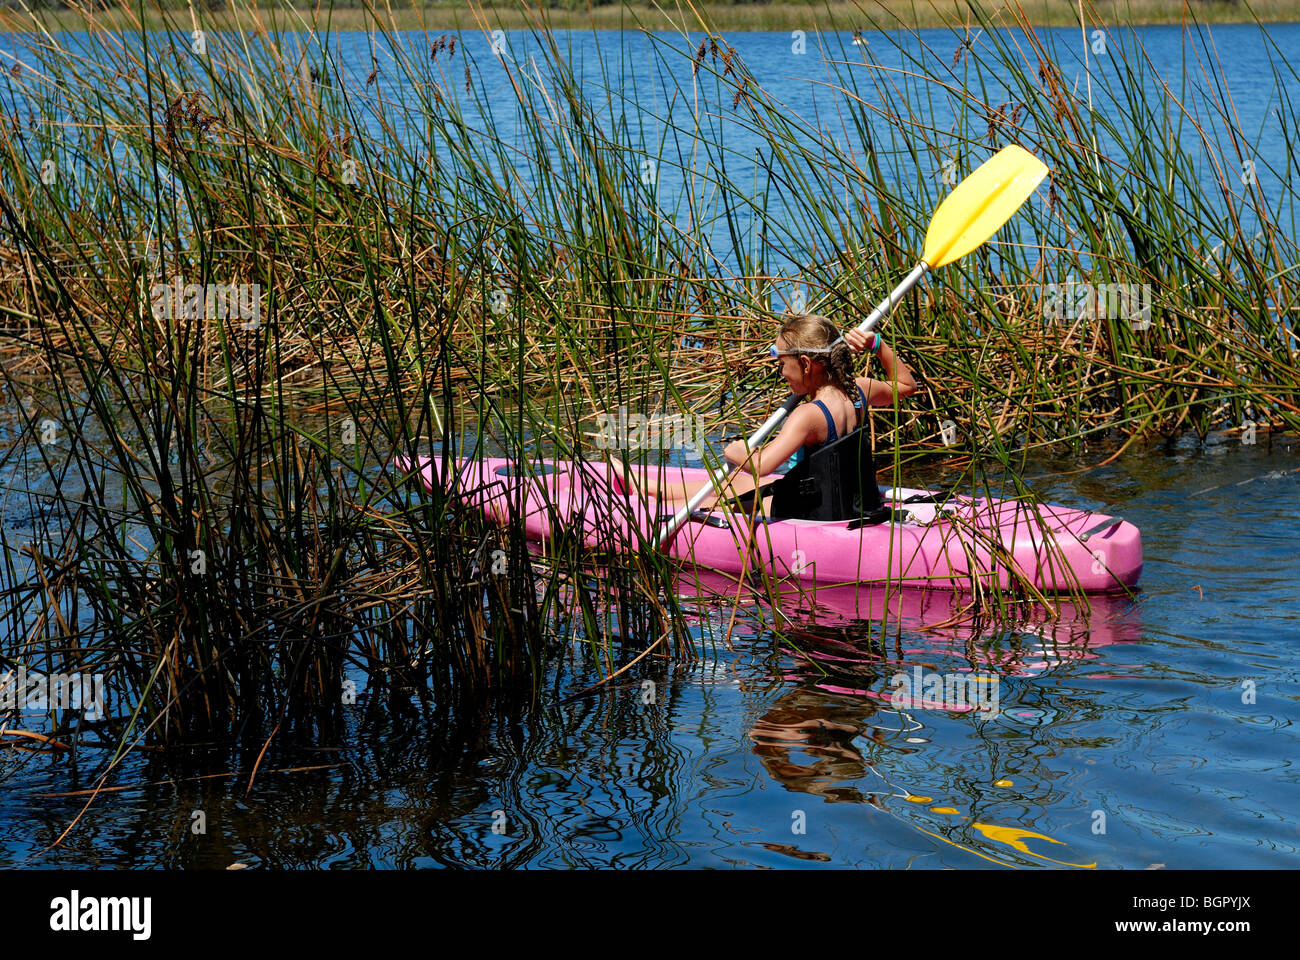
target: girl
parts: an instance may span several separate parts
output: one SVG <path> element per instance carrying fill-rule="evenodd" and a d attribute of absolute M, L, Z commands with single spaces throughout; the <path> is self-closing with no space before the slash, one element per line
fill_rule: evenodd
<path fill-rule="evenodd" d="M 807 400 L 790 413 L 777 436 L 757 451 L 748 451 L 742 439 L 727 445 L 723 454 L 732 465 L 743 468 L 726 487 L 727 496 L 736 496 L 755 489 L 756 479 L 775 472 L 787 460 L 791 465 L 861 425 L 866 406 L 893 405 L 895 392 L 902 398 L 915 393 L 916 384 L 910 370 L 876 333 L 847 332 L 840 343 L 837 326 L 822 315 L 806 314 L 791 318 L 784 324 L 770 352 L 791 392 Z M 699 483 L 659 482 L 646 476 L 638 484 L 643 493 L 668 503 L 685 503 L 699 490 Z M 887 379 L 854 378 L 852 352 L 870 349 L 880 358 Z M 620 463 L 610 463 L 615 476 L 627 484 L 628 480 Z M 703 501 L 704 508 L 716 503 L 716 494 Z"/>

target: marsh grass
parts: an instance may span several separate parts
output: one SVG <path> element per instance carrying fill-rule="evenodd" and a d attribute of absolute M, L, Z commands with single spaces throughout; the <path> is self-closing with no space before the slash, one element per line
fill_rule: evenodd
<path fill-rule="evenodd" d="M 524 486 L 540 455 L 593 458 L 594 418 L 616 408 L 703 416 L 713 436 L 747 431 L 780 399 L 762 357 L 791 283 L 846 325 L 915 262 L 930 214 L 946 190 L 936 171 L 951 156 L 963 174 L 1003 142 L 1022 142 L 1053 166 L 1050 192 L 1026 208 L 1017 234 L 946 270 L 899 307 L 887 330 L 924 380 L 920 394 L 874 418 L 885 484 L 906 485 L 920 462 L 943 459 L 975 495 L 1032 497 L 1015 470 L 1035 445 L 1128 444 L 1191 430 L 1297 425 L 1295 349 L 1280 319 L 1295 301 L 1290 156 L 1261 160 L 1284 184 L 1277 198 L 1235 188 L 1228 174 L 1242 142 L 1223 83 L 1181 94 L 1148 89 L 1152 67 L 1135 39 L 1115 40 L 1110 113 L 1090 112 L 1032 31 L 1017 45 L 988 21 L 952 61 L 900 35 L 911 80 L 841 38 L 823 64 L 840 105 L 838 132 L 800 117 L 762 86 L 731 41 L 653 37 L 649 50 L 664 98 L 646 103 L 601 65 L 579 76 L 558 36 L 535 22 L 528 59 L 472 53 L 457 35 L 426 32 L 409 47 L 380 20 L 365 39 L 373 73 L 346 62 L 331 28 L 293 10 L 271 7 L 244 33 L 208 32 L 201 55 L 191 45 L 196 20 L 153 9 L 170 31 L 113 35 L 104 28 L 136 14 L 126 5 L 84 17 L 85 48 L 30 30 L 8 73 L 0 166 L 0 315 L 15 436 L 4 452 L 8 502 L 25 496 L 33 529 L 4 524 L 5 660 L 109 674 L 119 710 L 81 733 L 120 752 L 136 741 L 220 735 L 321 739 L 343 728 L 351 682 L 391 697 L 414 696 L 441 719 L 490 708 L 510 715 L 538 700 L 548 665 L 574 641 L 602 677 L 618 676 L 641 655 L 690 657 L 703 638 L 677 605 L 676 570 L 653 550 L 595 550 L 563 532 L 538 556 L 522 537 Z M 1160 292 L 1151 327 L 1136 332 L 1126 318 L 1043 318 L 1043 285 L 1068 276 L 1151 284 Z M 156 315 L 159 284 L 257 285 L 258 317 Z M 499 523 L 454 494 L 458 459 L 505 454 L 522 468 L 500 484 Z M 985 616 L 1038 598 L 1025 583 L 1008 596 L 974 577 L 967 606 Z M 394 456 L 434 455 L 447 482 L 427 496 L 391 465 Z M 747 170 L 722 117 L 756 134 L 763 148 Z M 1211 49 L 1191 34 L 1188 57 L 1221 80 Z M 681 173 L 677 196 L 646 175 L 647 162 Z M 953 130 L 930 123 L 938 99 L 950 100 Z M 1273 65 L 1281 94 L 1296 75 L 1281 55 Z M 1206 163 L 1221 172 L 1215 197 L 1201 195 Z M 1295 106 L 1282 95 L 1278 118 L 1293 130 Z"/>

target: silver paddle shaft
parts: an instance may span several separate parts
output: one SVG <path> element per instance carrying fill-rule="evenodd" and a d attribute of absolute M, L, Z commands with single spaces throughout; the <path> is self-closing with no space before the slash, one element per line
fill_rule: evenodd
<path fill-rule="evenodd" d="M 711 472 L 711 481 L 692 496 L 686 505 L 667 522 L 654 541 L 655 549 L 659 548 L 691 515 L 710 494 L 731 482 L 741 468 L 733 467 L 720 479 Z M 915 285 L 930 268 L 925 261 L 920 261 L 886 298 L 880 302 L 866 319 L 856 327 L 857 332 L 867 333 L 892 311 L 895 304 Z M 761 446 L 780 425 L 802 398 L 792 393 L 769 417 L 747 441 L 747 447 L 751 452 Z"/>

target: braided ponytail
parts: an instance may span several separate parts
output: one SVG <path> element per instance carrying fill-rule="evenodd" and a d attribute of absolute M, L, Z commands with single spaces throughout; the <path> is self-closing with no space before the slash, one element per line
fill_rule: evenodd
<path fill-rule="evenodd" d="M 853 352 L 846 343 L 841 342 L 833 347 L 829 356 L 828 373 L 832 381 L 842 389 L 848 399 L 856 406 L 858 401 L 857 394 Z"/>

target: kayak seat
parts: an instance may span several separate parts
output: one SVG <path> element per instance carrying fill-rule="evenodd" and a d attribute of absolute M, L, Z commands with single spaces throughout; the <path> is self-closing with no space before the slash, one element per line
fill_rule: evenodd
<path fill-rule="evenodd" d="M 869 430 L 861 427 L 843 436 L 823 445 L 801 460 L 782 477 L 738 498 L 742 508 L 752 509 L 754 495 L 772 494 L 772 504 L 768 514 L 771 519 L 797 519 L 821 521 L 854 521 L 861 526 L 889 520 L 891 513 L 884 503 L 877 483 Z"/>
<path fill-rule="evenodd" d="M 772 505 L 770 513 L 773 517 L 825 521 L 849 521 L 865 519 L 883 509 L 883 501 L 877 484 L 869 429 L 859 428 L 818 448 L 772 485 Z"/>

